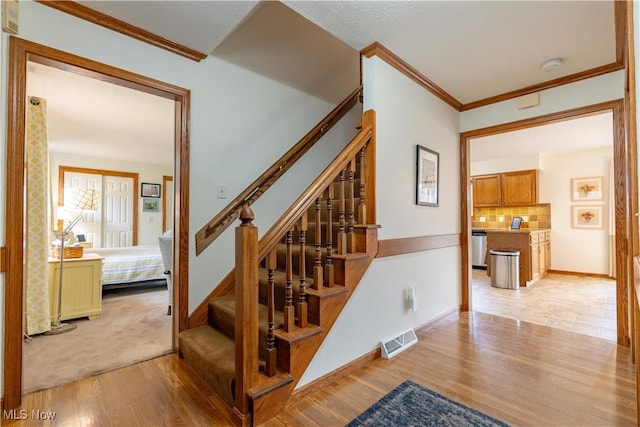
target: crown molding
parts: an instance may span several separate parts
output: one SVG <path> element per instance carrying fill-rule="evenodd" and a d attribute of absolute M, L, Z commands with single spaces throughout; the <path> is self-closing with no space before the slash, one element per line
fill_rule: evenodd
<path fill-rule="evenodd" d="M 36 2 L 92 23 L 144 42 L 187 58 L 197 62 L 201 61 L 208 56 L 207 54 L 194 50 L 159 36 L 150 32 L 80 4 L 74 1 L 40 0 L 35 0 Z"/>
<path fill-rule="evenodd" d="M 463 104 L 441 88 L 401 58 L 378 42 L 374 42 L 360 51 L 361 55 L 366 57 L 377 56 L 421 86 L 446 103 L 459 111 Z"/>

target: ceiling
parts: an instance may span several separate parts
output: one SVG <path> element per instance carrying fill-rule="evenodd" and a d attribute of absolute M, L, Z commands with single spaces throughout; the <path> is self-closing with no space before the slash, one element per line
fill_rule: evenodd
<path fill-rule="evenodd" d="M 358 51 L 377 40 L 463 104 L 508 92 L 615 62 L 616 56 L 613 1 L 294 1 L 272 2 L 239 1 L 184 1 L 83 1 L 79 3 L 188 47 L 234 63 L 324 98 L 335 104 L 352 90 L 352 74 L 357 77 Z M 158 123 L 172 124 L 173 120 L 153 120 L 155 126 L 145 126 L 145 118 L 157 110 L 159 114 L 173 113 L 173 105 L 156 97 L 95 81 L 74 82 L 79 76 L 64 76 L 55 70 L 39 65 L 28 78 L 45 93 L 51 117 L 61 121 L 49 128 L 51 141 L 61 149 L 81 152 L 90 132 L 99 133 L 108 150 L 99 156 L 115 157 L 120 143 L 131 157 L 157 164 L 165 154 L 173 159 L 173 129 L 161 129 Z M 563 132 L 572 134 L 583 146 L 597 132 L 577 120 L 563 125 Z M 548 149 L 557 148 L 570 138 L 535 134 L 545 128 L 533 128 L 525 137 L 537 141 L 556 141 Z M 564 66 L 549 72 L 540 70 L 541 62 L 556 57 L 564 58 Z M 91 99 L 108 99 L 116 95 L 121 98 L 106 112 L 107 104 L 97 106 Z M 330 76 L 331 70 L 341 68 L 351 77 L 341 80 L 345 73 Z M 112 122 L 95 123 L 98 118 L 119 120 L 117 125 Z M 104 91 L 99 97 L 85 95 L 91 90 Z M 92 125 L 79 121 L 86 116 L 93 121 Z M 77 101 L 80 113 L 70 113 Z M 140 146 L 141 152 L 132 153 L 133 146 Z M 137 99 L 122 102 L 124 95 Z M 145 136 L 145 129 L 156 133 Z M 494 156 L 506 152 L 500 148 Z"/>

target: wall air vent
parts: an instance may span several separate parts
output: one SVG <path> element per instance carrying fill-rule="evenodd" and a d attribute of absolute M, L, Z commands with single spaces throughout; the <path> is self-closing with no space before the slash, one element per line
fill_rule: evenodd
<path fill-rule="evenodd" d="M 381 354 L 384 359 L 389 359 L 406 349 L 418 342 L 417 341 L 417 337 L 413 329 L 410 329 L 402 334 L 389 340 L 381 341 Z"/>

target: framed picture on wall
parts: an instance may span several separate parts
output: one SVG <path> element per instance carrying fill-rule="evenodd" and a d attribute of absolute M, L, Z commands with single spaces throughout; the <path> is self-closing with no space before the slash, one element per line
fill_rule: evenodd
<path fill-rule="evenodd" d="M 426 206 L 433 206 L 437 207 L 439 203 L 439 154 L 433 150 L 417 145 L 417 152 L 416 199 L 416 204 Z"/>
<path fill-rule="evenodd" d="M 143 212 L 159 212 L 159 199 L 157 198 L 143 198 Z"/>
<path fill-rule="evenodd" d="M 572 218 L 572 228 L 595 229 L 604 229 L 603 206 L 591 206 L 573 205 L 571 210 Z"/>
<path fill-rule="evenodd" d="M 146 183 L 142 183 L 141 186 L 141 196 L 144 197 L 149 197 L 160 198 L 161 196 L 161 184 Z"/>
<path fill-rule="evenodd" d="M 603 181 L 603 177 L 588 177 L 586 178 L 577 178 L 571 179 L 571 197 L 572 201 L 599 201 L 604 199 Z"/>

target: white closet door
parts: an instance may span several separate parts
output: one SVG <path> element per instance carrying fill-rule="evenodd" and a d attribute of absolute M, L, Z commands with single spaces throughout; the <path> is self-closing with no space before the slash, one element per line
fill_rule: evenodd
<path fill-rule="evenodd" d="M 133 242 L 133 197 L 134 193 L 133 184 L 133 179 L 129 178 L 112 176 L 105 176 L 103 182 L 103 238 L 102 247 L 119 247 L 132 246 Z"/>
<path fill-rule="evenodd" d="M 87 242 L 92 242 L 94 247 L 101 247 L 102 241 L 101 224 L 102 226 L 102 204 L 101 202 L 98 211 L 83 213 L 83 220 L 77 223 L 73 230 L 74 234 L 84 234 Z M 64 181 L 65 193 L 65 205 L 69 206 L 68 198 L 72 196 L 74 189 L 92 189 L 102 193 L 102 175 L 71 172 L 65 172 Z M 65 220 L 65 225 L 76 217 L 79 213 L 67 212 Z"/>

